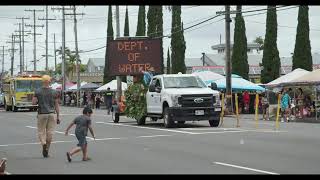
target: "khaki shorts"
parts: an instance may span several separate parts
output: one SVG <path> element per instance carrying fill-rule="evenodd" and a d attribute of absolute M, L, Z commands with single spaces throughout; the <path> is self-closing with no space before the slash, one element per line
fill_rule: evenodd
<path fill-rule="evenodd" d="M 45 142 L 51 142 L 52 138 L 52 136 L 54 133 L 54 132 L 56 125 L 56 121 L 54 115 L 56 115 L 52 113 L 50 114 L 38 114 L 37 117 L 37 126 L 39 139 L 42 145 L 45 144 L 47 143 Z"/>

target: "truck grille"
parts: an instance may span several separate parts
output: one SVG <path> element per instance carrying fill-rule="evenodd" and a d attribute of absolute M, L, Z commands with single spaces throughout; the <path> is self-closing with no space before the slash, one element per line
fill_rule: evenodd
<path fill-rule="evenodd" d="M 198 95 L 192 94 L 188 95 L 182 95 L 179 99 L 179 104 L 183 107 L 212 107 L 216 100 L 215 98 L 216 97 L 211 94 L 200 94 Z"/>

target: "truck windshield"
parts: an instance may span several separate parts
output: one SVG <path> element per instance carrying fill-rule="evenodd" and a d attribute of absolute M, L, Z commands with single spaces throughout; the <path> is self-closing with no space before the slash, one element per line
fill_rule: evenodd
<path fill-rule="evenodd" d="M 40 80 L 17 80 L 16 85 L 16 92 L 32 92 L 41 87 L 42 85 L 42 81 Z"/>
<path fill-rule="evenodd" d="M 186 77 L 186 76 L 184 77 L 164 77 L 164 87 L 167 88 L 202 88 L 207 87 L 204 83 L 199 77 L 194 76 L 190 76 Z"/>

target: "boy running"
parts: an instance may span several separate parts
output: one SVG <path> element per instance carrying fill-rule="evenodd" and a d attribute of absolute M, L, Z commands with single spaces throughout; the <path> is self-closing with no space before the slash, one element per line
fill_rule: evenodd
<path fill-rule="evenodd" d="M 69 152 L 67 152 L 67 158 L 70 163 L 72 161 L 71 157 L 82 150 L 83 154 L 83 161 L 87 161 L 90 160 L 90 159 L 87 154 L 87 142 L 86 138 L 88 130 L 89 129 L 92 136 L 95 139 L 94 133 L 92 128 L 91 125 L 91 120 L 90 118 L 92 114 L 93 113 L 91 108 L 87 107 L 86 106 L 83 110 L 83 115 L 81 115 L 74 119 L 68 127 L 65 132 L 66 137 L 67 136 L 70 129 L 74 124 L 76 125 L 75 132 L 76 138 L 77 138 L 79 142 L 77 145 L 79 147 L 77 147 L 73 149 Z"/>

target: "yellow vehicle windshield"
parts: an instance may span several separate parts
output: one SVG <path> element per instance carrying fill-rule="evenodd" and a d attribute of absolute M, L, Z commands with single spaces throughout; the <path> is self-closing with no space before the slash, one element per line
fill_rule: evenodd
<path fill-rule="evenodd" d="M 17 80 L 16 83 L 16 89 L 15 87 L 16 92 L 33 92 L 37 89 L 42 87 L 42 81 L 40 80 Z"/>

